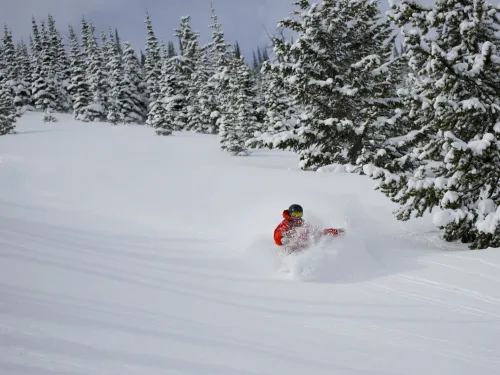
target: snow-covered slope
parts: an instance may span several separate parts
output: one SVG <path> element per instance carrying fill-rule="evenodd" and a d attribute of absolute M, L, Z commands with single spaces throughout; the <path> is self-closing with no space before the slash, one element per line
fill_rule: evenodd
<path fill-rule="evenodd" d="M 74 123 L 67 115 L 55 124 L 41 124 L 39 114 L 22 117 L 18 135 L 0 137 L 0 374 L 142 374 L 251 375 L 256 374 L 419 374 L 500 374 L 500 251 L 470 251 L 438 241 L 433 225 L 426 220 L 402 224 L 393 218 L 391 202 L 372 188 L 373 182 L 365 177 L 336 173 L 307 173 L 296 170 L 296 156 L 283 152 L 259 151 L 246 158 L 232 157 L 220 151 L 217 137 L 182 133 L 169 137 L 156 137 L 145 127 Z M 272 240 L 273 228 L 280 222 L 282 209 L 299 202 L 305 209 L 305 218 L 325 226 L 346 226 L 349 235 L 319 249 L 285 259 L 279 258 Z"/>

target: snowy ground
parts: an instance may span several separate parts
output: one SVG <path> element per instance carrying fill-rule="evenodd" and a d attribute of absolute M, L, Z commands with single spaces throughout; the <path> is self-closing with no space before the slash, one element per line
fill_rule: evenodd
<path fill-rule="evenodd" d="M 471 251 L 439 241 L 430 221 L 397 222 L 391 212 L 394 207 L 383 195 L 372 190 L 373 181 L 361 176 L 333 173 L 298 172 L 296 156 L 284 152 L 259 151 L 246 158 L 231 157 L 220 151 L 216 137 L 181 133 L 171 137 L 156 137 L 146 127 L 75 123 L 66 115 L 56 124 L 41 124 L 39 113 L 20 120 L 19 135 L 0 137 L 0 374 L 93 374 L 163 374 L 243 375 L 264 374 L 344 374 L 487 375 L 500 374 L 500 250 Z M 281 211 L 293 202 L 304 205 L 306 218 L 326 226 L 347 226 L 348 236 L 301 256 L 280 259 L 272 240 L 272 231 L 281 219 Z"/>

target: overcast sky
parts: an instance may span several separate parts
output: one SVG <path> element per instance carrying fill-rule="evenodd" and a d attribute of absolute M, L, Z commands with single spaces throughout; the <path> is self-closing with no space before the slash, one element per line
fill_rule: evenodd
<path fill-rule="evenodd" d="M 259 46 L 270 45 L 266 32 L 273 33 L 276 29 L 276 24 L 279 19 L 287 16 L 293 11 L 292 0 L 0 0 L 0 22 L 7 25 L 12 29 L 15 39 L 23 38 L 27 41 L 30 34 L 32 15 L 38 20 L 45 18 L 49 12 L 53 14 L 58 28 L 67 36 L 67 25 L 72 23 L 79 31 L 82 14 L 95 24 L 97 30 L 112 28 L 118 28 L 122 41 L 129 40 L 137 52 L 145 47 L 146 35 L 144 22 L 146 7 L 149 11 L 157 38 L 165 41 L 174 40 L 173 33 L 183 15 L 191 15 L 192 27 L 199 32 L 202 43 L 209 41 L 211 35 L 210 22 L 210 3 L 214 6 L 224 30 L 228 44 L 238 41 L 246 57 L 251 58 L 252 50 Z M 383 12 L 388 9 L 387 0 L 381 0 Z"/>

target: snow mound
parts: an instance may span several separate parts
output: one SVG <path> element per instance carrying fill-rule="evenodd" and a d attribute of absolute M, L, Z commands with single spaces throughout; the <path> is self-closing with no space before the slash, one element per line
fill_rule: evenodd
<path fill-rule="evenodd" d="M 346 283 L 356 282 L 367 277 L 374 276 L 383 273 L 383 266 L 371 255 L 366 246 L 363 238 L 356 235 L 347 234 L 345 237 L 327 238 L 323 239 L 305 251 L 282 256 L 283 265 L 279 272 L 283 275 L 285 279 L 290 279 L 308 282 L 337 283 L 341 284 Z"/>

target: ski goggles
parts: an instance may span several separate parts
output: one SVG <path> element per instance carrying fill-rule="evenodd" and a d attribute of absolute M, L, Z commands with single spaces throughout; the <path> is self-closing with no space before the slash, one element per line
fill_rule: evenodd
<path fill-rule="evenodd" d="M 294 211 L 296 212 L 292 212 L 291 215 L 292 217 L 297 218 L 301 218 L 303 216 L 303 212 Z"/>

